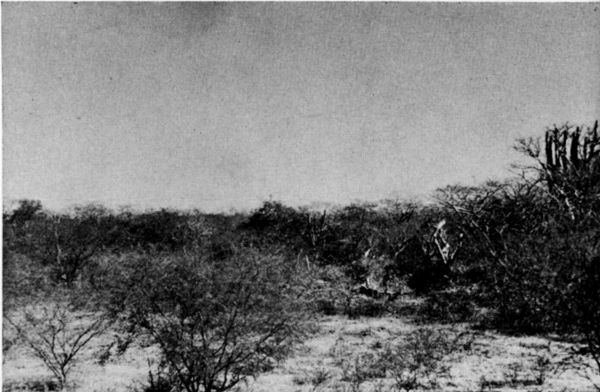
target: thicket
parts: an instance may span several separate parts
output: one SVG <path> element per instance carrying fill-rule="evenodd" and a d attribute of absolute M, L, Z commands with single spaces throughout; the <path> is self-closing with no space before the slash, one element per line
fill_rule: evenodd
<path fill-rule="evenodd" d="M 78 207 L 63 213 L 47 212 L 38 201 L 22 200 L 15 209 L 3 211 L 3 270 L 5 319 L 23 340 L 34 341 L 34 325 L 56 325 L 64 314 L 65 325 L 90 309 L 85 303 L 74 307 L 75 294 L 60 302 L 68 312 L 47 312 L 50 323 L 16 315 L 49 292 L 74 293 L 85 290 L 96 298 L 113 299 L 102 302 L 103 316 L 161 346 L 160 366 L 169 382 L 182 390 L 224 390 L 257 371 L 286 351 L 283 336 L 293 336 L 290 328 L 305 299 L 319 312 L 382 315 L 388 296 L 411 290 L 427 297 L 425 311 L 450 321 L 465 320 L 485 309 L 484 326 L 524 333 L 557 333 L 582 338 L 600 368 L 600 139 L 597 122 L 591 127 L 564 126 L 549 128 L 542 139 L 520 140 L 516 148 L 534 161 L 517 178 L 474 186 L 449 186 L 438 191 L 436 205 L 389 202 L 378 204 L 355 204 L 323 211 L 293 208 L 271 200 L 249 214 L 225 215 L 165 210 L 143 212 L 111 211 L 96 205 Z M 433 234 L 440 221 L 446 220 L 445 235 L 453 247 L 451 259 L 444 258 Z M 272 310 L 283 311 L 298 308 L 286 325 L 273 325 L 273 333 L 259 328 L 273 320 Z M 362 292 L 387 297 L 365 305 L 355 287 L 366 284 Z M 231 331 L 218 329 L 209 319 L 224 325 L 233 320 Z M 264 346 L 257 346 L 256 336 L 267 336 Z M 127 296 L 124 289 L 131 287 L 136 296 Z M 376 276 L 379 287 L 367 286 Z M 250 283 L 245 277 L 253 275 L 258 283 Z M 232 341 L 243 343 L 241 347 L 229 345 Z M 253 294 L 246 298 L 241 294 L 244 290 Z M 5 348 L 12 343 L 4 336 Z M 251 347 L 258 354 L 247 355 Z M 232 315 L 229 308 L 240 310 Z"/>
<path fill-rule="evenodd" d="M 337 266 L 355 283 L 363 283 L 371 271 L 372 264 L 381 267 L 384 281 L 399 277 L 406 278 L 411 287 L 420 291 L 426 291 L 441 282 L 443 273 L 441 258 L 431 238 L 435 226 L 443 216 L 443 212 L 434 206 L 424 206 L 415 204 L 387 201 L 379 205 L 368 203 L 351 205 L 322 212 L 318 212 L 288 207 L 278 202 L 267 202 L 260 208 L 253 212 L 239 227 L 240 231 L 256 239 L 259 247 L 273 247 L 287 249 L 292 257 L 320 266 Z"/>
<path fill-rule="evenodd" d="M 597 315 L 600 308 L 600 297 L 591 287 L 597 287 L 597 272 L 600 262 L 600 141 L 597 122 L 590 128 L 566 126 L 552 128 L 547 131 L 542 146 L 539 139 L 520 140 L 517 148 L 535 160 L 535 164 L 525 168 L 521 178 L 501 183 L 491 182 L 479 187 L 449 187 L 440 192 L 439 199 L 468 237 L 462 256 L 454 267 L 455 282 L 463 286 L 474 285 L 473 298 L 494 311 L 492 322 L 494 326 L 524 332 L 590 333 L 590 325 L 599 325 Z"/>
<path fill-rule="evenodd" d="M 45 280 L 70 285 L 83 280 L 93 285 L 96 280 L 101 279 L 103 260 L 120 254 L 136 252 L 172 253 L 209 252 L 213 259 L 228 259 L 240 247 L 256 248 L 266 253 L 278 253 L 288 260 L 315 267 L 336 266 L 355 283 L 363 283 L 373 265 L 382 265 L 385 278 L 406 277 L 414 288 L 424 291 L 436 280 L 434 270 L 441 260 L 431 238 L 432 230 L 443 214 L 439 208 L 406 203 L 356 204 L 321 212 L 291 208 L 277 202 L 265 202 L 262 207 L 246 215 L 223 215 L 163 210 L 140 213 L 128 211 L 114 212 L 96 205 L 78 207 L 65 213 L 55 213 L 44 210 L 38 201 L 22 200 L 14 211 L 5 211 L 3 216 L 5 261 L 6 293 L 22 292 Z"/>
<path fill-rule="evenodd" d="M 16 210 L 4 214 L 5 237 L 4 242 L 4 348 L 19 341 L 41 360 L 55 377 L 59 388 L 70 388 L 68 377 L 74 365 L 89 353 L 90 343 L 110 330 L 117 340 L 95 356 L 103 363 L 126 351 L 132 343 L 158 346 L 157 368 L 151 369 L 153 379 L 167 384 L 172 391 L 226 391 L 244 379 L 267 369 L 284 356 L 292 343 L 303 333 L 307 314 L 305 299 L 310 290 L 303 265 L 292 263 L 281 254 L 246 247 L 229 227 L 236 218 L 163 211 L 135 216 L 111 213 L 95 206 L 79 208 L 69 213 L 57 214 L 43 210 L 38 202 L 22 201 Z M 180 229 L 174 233 L 167 233 L 168 227 Z M 140 222 L 153 222 L 146 228 Z M 187 234 L 194 241 L 186 241 Z M 160 225 L 163 219 L 167 229 Z"/>

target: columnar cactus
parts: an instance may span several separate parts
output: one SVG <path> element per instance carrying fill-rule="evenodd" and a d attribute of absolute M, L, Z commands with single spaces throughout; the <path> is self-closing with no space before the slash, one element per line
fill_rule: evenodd
<path fill-rule="evenodd" d="M 542 164 L 550 192 L 565 203 L 573 219 L 577 219 L 586 214 L 598 203 L 600 184 L 600 139 L 598 129 L 598 121 L 591 127 L 574 127 L 566 124 L 559 128 L 547 129 L 545 136 L 545 152 L 546 162 Z"/>

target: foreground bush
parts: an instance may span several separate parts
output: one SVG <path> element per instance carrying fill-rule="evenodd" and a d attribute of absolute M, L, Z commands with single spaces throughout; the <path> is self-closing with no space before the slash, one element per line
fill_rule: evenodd
<path fill-rule="evenodd" d="M 117 288 L 123 289 L 114 298 L 117 304 L 122 304 L 128 323 L 135 335 L 158 347 L 160 351 L 159 366 L 162 378 L 169 381 L 174 391 L 203 392 L 225 391 L 231 389 L 246 378 L 268 369 L 285 356 L 290 346 L 302 333 L 304 315 L 303 293 L 299 279 L 301 273 L 292 265 L 286 264 L 281 257 L 257 254 L 252 250 L 243 250 L 224 260 L 214 260 L 200 254 L 173 256 L 140 257 L 123 270 Z"/>
<path fill-rule="evenodd" d="M 112 319 L 98 311 L 98 300 L 87 290 L 80 290 L 72 288 L 67 290 L 63 287 L 55 287 L 48 291 L 41 291 L 33 295 L 20 297 L 15 305 L 4 313 L 5 327 L 2 336 L 12 335 L 16 337 L 16 341 L 23 343 L 35 357 L 41 360 L 55 378 L 57 387 L 63 390 L 67 388 L 71 371 L 81 358 L 84 350 L 89 347 L 100 337 L 105 333 L 112 323 Z"/>

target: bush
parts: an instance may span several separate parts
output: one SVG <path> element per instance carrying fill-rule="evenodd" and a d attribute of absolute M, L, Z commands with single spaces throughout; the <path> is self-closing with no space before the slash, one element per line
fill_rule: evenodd
<path fill-rule="evenodd" d="M 333 266 L 315 266 L 311 268 L 311 272 L 306 285 L 306 295 L 309 302 L 312 306 L 313 311 L 319 314 L 331 315 L 338 314 L 343 314 L 350 304 L 354 295 L 352 291 L 353 283 L 351 279 L 345 274 L 341 268 Z"/>
<path fill-rule="evenodd" d="M 381 366 L 379 358 L 376 354 L 366 352 L 358 354 L 350 358 L 342 358 L 339 364 L 342 369 L 342 376 L 341 380 L 349 383 L 351 392 L 359 392 L 363 383 L 376 378 L 384 378 L 386 375 L 386 368 Z"/>
<path fill-rule="evenodd" d="M 57 391 L 61 390 L 59 385 L 54 380 L 42 379 L 29 379 L 24 381 L 18 382 L 4 382 L 2 387 L 5 392 L 50 392 Z"/>
<path fill-rule="evenodd" d="M 578 335 L 584 337 L 600 371 L 600 331 L 600 300 L 598 270 L 600 255 L 600 138 L 597 121 L 592 127 L 574 127 L 567 124 L 547 130 L 541 147 L 539 139 L 521 140 L 516 148 L 536 161 L 535 167 L 526 167 L 521 177 L 501 183 L 489 182 L 479 187 L 448 187 L 442 193 L 440 200 L 454 220 L 460 224 L 467 236 L 467 249 L 453 269 L 455 282 L 466 287 L 479 287 L 471 295 L 476 304 L 491 308 L 491 326 L 519 333 L 558 333 L 564 336 Z"/>
<path fill-rule="evenodd" d="M 335 365 L 341 368 L 342 372 L 341 380 L 349 384 L 349 388 L 342 389 L 358 392 L 365 382 L 379 379 L 379 383 L 373 383 L 373 387 L 377 390 L 384 390 L 384 379 L 392 378 L 392 386 L 386 390 L 393 391 L 408 391 L 420 388 L 426 389 L 436 387 L 440 378 L 448 375 L 448 367 L 443 365 L 444 359 L 456 350 L 463 349 L 467 344 L 461 335 L 451 338 L 449 333 L 427 328 L 419 329 L 401 337 L 395 342 L 380 343 L 372 346 L 376 351 L 370 352 L 363 352 L 356 355 L 350 355 L 342 340 L 338 340 L 331 351 Z"/>
<path fill-rule="evenodd" d="M 434 290 L 439 290 L 445 287 L 449 284 L 449 270 L 448 266 L 440 262 L 435 261 L 427 257 L 422 259 L 422 263 L 415 266 L 407 281 L 407 285 L 414 290 L 416 294 L 421 295 L 426 294 Z"/>
<path fill-rule="evenodd" d="M 160 366 L 173 384 L 173 391 L 210 392 L 232 389 L 241 381 L 273 366 L 273 362 L 282 359 L 287 353 L 291 344 L 303 333 L 305 307 L 299 279 L 302 274 L 294 265 L 287 264 L 281 257 L 262 255 L 251 249 L 242 249 L 229 259 L 215 261 L 198 254 L 190 255 L 143 257 L 133 261 L 125 270 L 118 285 L 122 290 L 115 293 L 114 302 L 123 305 L 131 327 L 138 336 L 160 347 Z"/>
<path fill-rule="evenodd" d="M 456 348 L 445 333 L 431 329 L 419 329 L 408 335 L 403 341 L 386 347 L 380 358 L 380 366 L 388 371 L 394 380 L 394 387 L 400 391 L 409 391 L 419 388 L 430 388 L 437 387 L 439 378 L 448 375 L 448 368 L 442 364 L 442 360 Z"/>
<path fill-rule="evenodd" d="M 84 348 L 88 347 L 110 327 L 112 320 L 97 310 L 98 303 L 88 290 L 77 291 L 73 289 L 67 290 L 57 287 L 51 291 L 20 299 L 18 306 L 3 314 L 6 324 L 19 341 L 23 342 L 33 355 L 40 359 L 55 378 L 59 387 L 63 389 L 66 387 L 71 371 L 80 358 Z"/>
<path fill-rule="evenodd" d="M 147 384 L 143 385 L 141 389 L 135 388 L 134 391 L 137 392 L 173 392 L 173 386 L 176 382 L 170 379 L 169 376 L 163 373 L 159 369 L 156 373 L 149 369 L 148 375 Z"/>
<path fill-rule="evenodd" d="M 9 233 L 4 240 L 5 249 L 26 256 L 44 268 L 49 268 L 53 282 L 72 285 L 79 277 L 83 269 L 90 264 L 94 257 L 100 253 L 109 242 L 110 232 L 113 223 L 110 215 L 107 210 L 102 207 L 93 205 L 77 207 L 69 214 L 53 214 L 42 211 L 23 213 L 23 209 L 31 209 L 22 206 L 4 219 L 4 233 Z"/>
<path fill-rule="evenodd" d="M 331 316 L 337 314 L 337 310 L 334 301 L 330 299 L 318 299 L 315 303 L 316 312 L 327 316 Z"/>
<path fill-rule="evenodd" d="M 327 212 L 319 213 L 288 207 L 278 202 L 265 202 L 262 207 L 253 212 L 239 227 L 240 231 L 250 237 L 250 243 L 257 245 L 264 249 L 280 247 L 288 251 L 290 255 L 312 261 L 316 264 L 342 267 L 350 279 L 355 283 L 362 283 L 370 272 L 361 261 L 368 255 L 373 259 L 388 260 L 385 273 L 389 277 L 411 274 L 413 269 L 402 267 L 412 263 L 406 261 L 413 258 L 412 248 L 407 247 L 408 240 L 423 237 L 423 231 L 428 231 L 432 215 L 430 210 L 415 205 L 387 202 L 382 205 L 368 204 L 354 204 Z M 414 265 L 422 265 L 420 258 Z M 423 253 L 420 242 L 417 249 Z"/>
<path fill-rule="evenodd" d="M 458 287 L 448 290 L 437 291 L 429 293 L 425 300 L 424 304 L 418 309 L 418 317 L 425 321 L 460 322 L 473 321 L 473 318 L 476 314 L 477 307 L 473 298 L 473 293 L 467 288 Z"/>
<path fill-rule="evenodd" d="M 574 332 L 574 285 L 589 262 L 589 255 L 594 253 L 594 245 L 598 232 L 586 224 L 574 224 L 539 185 L 516 181 L 503 183 L 489 183 L 479 188 L 447 188 L 444 198 L 447 207 L 455 212 L 454 219 L 462 224 L 467 237 L 468 248 L 452 267 L 455 284 L 477 289 L 471 291 L 473 301 L 480 306 L 492 308 L 496 316 L 495 325 L 499 328 L 528 333 L 543 332 Z"/>
<path fill-rule="evenodd" d="M 575 303 L 579 316 L 577 320 L 584 335 L 585 342 L 593 358 L 596 365 L 596 369 L 600 374 L 600 277 L 600 257 L 597 257 L 588 265 L 575 293 Z"/>
<path fill-rule="evenodd" d="M 345 315 L 352 319 L 362 317 L 381 317 L 387 310 L 387 299 L 378 299 L 367 297 L 356 296 L 350 300 L 344 310 Z"/>

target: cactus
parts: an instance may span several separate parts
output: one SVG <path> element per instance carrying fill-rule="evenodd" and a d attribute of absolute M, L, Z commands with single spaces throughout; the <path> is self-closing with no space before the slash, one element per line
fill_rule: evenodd
<path fill-rule="evenodd" d="M 600 184 L 600 139 L 598 133 L 598 121 L 591 127 L 574 127 L 566 124 L 559 128 L 547 129 L 545 136 L 545 151 L 546 161 L 543 165 L 545 176 L 550 192 L 565 203 L 571 215 L 574 220 L 588 212 L 593 206 L 593 201 L 598 199 L 598 184 Z"/>

